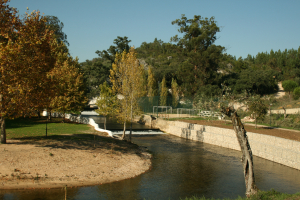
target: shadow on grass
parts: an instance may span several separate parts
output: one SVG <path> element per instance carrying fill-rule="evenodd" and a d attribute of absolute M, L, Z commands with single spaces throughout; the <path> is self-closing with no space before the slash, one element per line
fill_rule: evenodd
<path fill-rule="evenodd" d="M 54 117 L 51 118 L 51 121 L 47 121 L 47 117 L 39 117 L 41 118 L 36 117 L 33 117 L 29 118 L 22 118 L 10 119 L 6 119 L 6 129 L 20 128 L 25 127 L 31 127 L 35 125 L 45 124 L 48 123 L 48 124 L 55 123 L 63 123 L 74 124 L 78 124 L 80 123 L 70 121 L 69 119 L 58 118 Z"/>
<path fill-rule="evenodd" d="M 29 137 L 15 138 L 12 139 L 16 140 L 20 140 L 15 142 L 14 141 L 10 142 L 17 145 L 24 145 L 28 144 L 37 146 L 38 147 L 46 147 L 51 148 L 70 149 L 82 150 L 101 151 L 105 150 L 110 151 L 114 151 L 114 153 L 118 152 L 124 154 L 128 153 L 130 154 L 135 153 L 139 155 L 139 146 L 135 144 L 122 140 L 118 140 L 113 138 L 102 136 L 90 134 L 74 134 L 72 135 L 54 135 L 46 137 L 44 136 Z"/>

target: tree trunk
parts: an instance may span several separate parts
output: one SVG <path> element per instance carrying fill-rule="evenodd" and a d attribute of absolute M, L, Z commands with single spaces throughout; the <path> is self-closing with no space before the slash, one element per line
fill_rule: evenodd
<path fill-rule="evenodd" d="M 5 118 L 3 117 L 0 118 L 1 130 L 1 144 L 6 144 L 6 135 L 5 122 Z"/>
<path fill-rule="evenodd" d="M 133 112 L 132 114 L 133 110 L 132 112 L 133 107 L 132 106 L 132 101 L 131 104 L 131 124 L 130 129 L 129 140 L 131 143 L 132 129 L 132 121 L 133 119 L 132 120 L 133 116 Z"/>
<path fill-rule="evenodd" d="M 235 132 L 242 152 L 242 159 L 244 175 L 246 188 L 246 196 L 248 197 L 252 195 L 257 193 L 258 189 L 255 184 L 254 172 L 253 167 L 253 159 L 252 152 L 246 133 L 246 131 L 240 119 L 235 110 L 231 107 L 232 108 L 222 109 L 223 113 L 232 118 L 232 122 L 233 126 Z"/>
<path fill-rule="evenodd" d="M 255 113 L 255 129 L 257 129 L 257 117 Z"/>
<path fill-rule="evenodd" d="M 1 134 L 1 144 L 6 144 L 6 136 L 5 121 L 5 117 L 3 116 L 0 117 Z M 0 94 L 0 102 L 1 112 L 2 110 L 3 96 L 4 95 Z"/>
<path fill-rule="evenodd" d="M 122 137 L 123 141 L 125 138 L 126 124 L 126 120 L 124 123 L 123 133 Z"/>
<path fill-rule="evenodd" d="M 48 114 L 48 120 L 51 121 L 51 111 L 49 111 Z"/>
<path fill-rule="evenodd" d="M 287 116 L 285 107 L 283 107 L 284 113 L 284 120 L 286 117 Z"/>

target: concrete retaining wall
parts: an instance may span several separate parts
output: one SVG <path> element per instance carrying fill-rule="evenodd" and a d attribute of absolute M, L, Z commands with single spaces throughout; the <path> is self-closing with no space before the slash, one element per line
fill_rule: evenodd
<path fill-rule="evenodd" d="M 166 121 L 161 119 L 157 119 L 152 122 L 152 126 L 170 134 L 185 138 L 219 146 L 236 150 L 240 151 L 240 147 L 237 139 L 234 130 L 209 126 L 193 124 L 183 122 L 173 121 Z M 248 139 L 253 153 L 253 155 L 278 163 L 300 170 L 300 142 L 256 133 L 247 132 Z"/>

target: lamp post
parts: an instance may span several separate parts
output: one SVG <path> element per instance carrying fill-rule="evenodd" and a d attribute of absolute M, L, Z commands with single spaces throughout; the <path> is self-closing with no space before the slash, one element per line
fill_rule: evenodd
<path fill-rule="evenodd" d="M 269 104 L 269 109 L 270 115 L 269 113 L 270 117 L 269 115 L 270 119 L 270 128 L 271 126 L 271 105 L 273 104 Z"/>
<path fill-rule="evenodd" d="M 158 108 L 159 104 L 160 92 L 159 94 L 160 90 L 160 83 L 158 80 L 158 93 L 157 106 L 157 119 L 158 117 Z"/>

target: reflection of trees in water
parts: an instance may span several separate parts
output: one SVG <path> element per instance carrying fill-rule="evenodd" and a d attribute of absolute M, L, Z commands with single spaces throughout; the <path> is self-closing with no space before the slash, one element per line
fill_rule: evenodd
<path fill-rule="evenodd" d="M 123 130 L 123 128 L 124 124 L 120 124 L 116 119 L 112 118 L 106 118 L 106 128 L 107 130 L 114 129 L 118 129 Z M 104 124 L 103 122 L 105 117 L 101 116 L 89 116 L 95 120 L 95 123 L 99 124 L 100 129 L 101 128 L 104 128 Z M 134 129 L 149 129 L 149 127 L 144 125 L 142 125 L 138 123 L 133 122 L 132 127 Z M 130 123 L 128 122 L 127 121 L 126 127 L 130 127 Z M 129 131 L 129 128 L 128 129 Z"/>
<path fill-rule="evenodd" d="M 52 189 L 36 189 L 16 190 L 5 190 L 0 192 L 0 198 L 2 199 L 6 199 L 5 197 L 9 196 L 14 198 L 7 198 L 10 199 L 16 199 L 37 200 L 41 199 L 42 200 L 50 200 L 65 199 L 65 190 L 62 186 L 62 188 Z M 77 195 L 80 188 L 67 188 L 67 199 L 74 199 Z"/>
<path fill-rule="evenodd" d="M 175 181 L 180 183 L 180 187 L 172 189 L 176 190 L 180 190 L 179 194 L 187 194 L 193 191 L 201 191 L 204 195 L 207 188 L 211 188 L 214 183 L 218 177 L 215 176 L 216 172 L 219 168 L 217 163 L 215 161 L 205 158 L 211 156 L 206 153 L 202 148 L 202 143 L 198 142 L 197 143 L 193 142 L 189 142 L 187 141 L 190 145 L 184 144 L 180 144 L 177 148 L 180 153 L 174 155 L 174 164 L 176 167 L 174 168 L 176 175 L 174 177 Z"/>
<path fill-rule="evenodd" d="M 139 189 L 141 185 L 141 176 L 139 176 L 132 179 L 128 179 L 124 181 L 115 182 L 97 186 L 98 198 L 101 199 L 120 199 L 125 200 L 140 199 L 144 199 L 140 195 Z"/>

